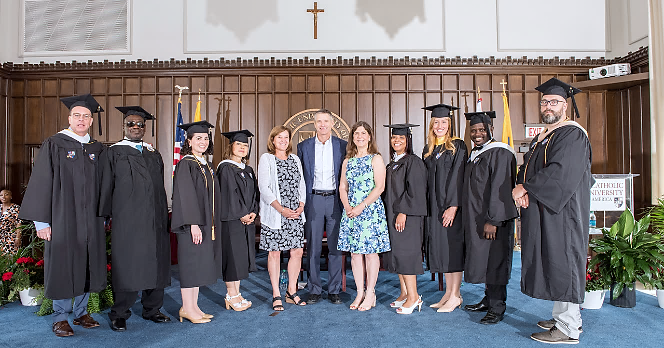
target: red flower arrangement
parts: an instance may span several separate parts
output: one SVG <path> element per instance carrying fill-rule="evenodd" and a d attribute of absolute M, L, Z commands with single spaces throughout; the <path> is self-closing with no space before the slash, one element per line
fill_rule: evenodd
<path fill-rule="evenodd" d="M 34 264 L 35 262 L 35 260 L 31 257 L 21 257 L 17 259 L 16 264 Z"/>
<path fill-rule="evenodd" d="M 111 270 L 111 264 L 107 264 L 107 272 L 110 272 Z"/>
<path fill-rule="evenodd" d="M 18 295 L 19 291 L 30 288 L 39 289 L 43 287 L 44 277 L 43 260 L 36 261 L 35 259 L 29 256 L 24 256 L 18 258 L 7 271 L 2 276 L 3 282 L 7 282 L 7 288 L 9 292 L 7 298 L 10 302 L 18 299 Z"/>
<path fill-rule="evenodd" d="M 586 279 L 586 286 L 585 288 L 586 292 L 593 291 L 602 290 L 606 290 L 608 287 L 600 273 L 599 269 L 599 265 L 597 265 L 592 269 L 587 268 Z M 590 255 L 587 259 L 587 267 L 588 267 L 591 259 Z"/>

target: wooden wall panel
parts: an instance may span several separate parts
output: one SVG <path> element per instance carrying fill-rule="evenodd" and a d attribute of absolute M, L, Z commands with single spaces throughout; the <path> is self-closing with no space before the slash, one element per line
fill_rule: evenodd
<path fill-rule="evenodd" d="M 8 170 L 7 165 L 9 162 L 9 112 L 8 104 L 9 102 L 8 93 L 10 80 L 0 75 L 0 154 L 0 178 L 0 186 L 4 187 L 8 187 Z M 19 193 L 17 192 L 13 194 Z"/>
<path fill-rule="evenodd" d="M 170 198 L 172 150 L 178 98 L 174 85 L 189 86 L 190 90 L 183 92 L 182 109 L 184 123 L 192 121 L 200 87 L 202 117 L 215 125 L 215 151 L 222 145 L 217 141 L 221 131 L 247 128 L 256 134 L 251 163 L 254 167 L 260 154 L 265 152 L 267 137 L 273 126 L 283 123 L 293 115 L 306 109 L 327 108 L 337 114 L 350 126 L 361 119 L 375 128 L 376 142 L 387 161 L 390 134 L 383 124 L 409 122 L 421 125 L 413 130 L 415 152 L 420 153 L 425 141 L 430 116 L 421 107 L 443 102 L 461 107 L 459 132 L 465 127 L 464 108 L 474 112 L 478 86 L 483 97 L 483 110 L 495 110 L 498 116 L 495 122 L 496 138 L 502 135 L 503 110 L 501 81 L 506 80 L 513 133 L 516 142 L 523 141 L 523 123 L 539 123 L 539 94 L 533 88 L 554 75 L 564 81 L 578 81 L 586 78 L 587 66 L 544 64 L 538 65 L 465 65 L 434 67 L 423 64 L 404 66 L 356 63 L 339 68 L 328 64 L 314 67 L 279 65 L 244 67 L 199 69 L 182 67 L 153 69 L 149 68 L 116 69 L 110 73 L 102 69 L 98 73 L 90 69 L 35 72 L 4 80 L 0 74 L 0 119 L 4 116 L 6 120 L 0 126 L 9 127 L 8 137 L 0 134 L 0 141 L 8 145 L 4 157 L 5 166 L 0 168 L 0 179 L 16 188 L 27 182 L 29 171 L 29 147 L 38 145 L 47 137 L 67 126 L 67 110 L 59 101 L 59 97 L 91 92 L 107 111 L 103 115 L 104 135 L 99 137 L 94 123 L 94 136 L 106 143 L 113 143 L 122 138 L 123 119 L 115 107 L 130 104 L 139 104 L 157 116 L 156 137 L 151 136 L 151 122 L 146 128 L 146 140 L 153 143 L 162 154 L 167 169 L 164 176 Z M 649 132 L 635 129 L 648 129 L 649 109 L 640 107 L 648 97 L 647 86 L 629 90 L 586 93 L 579 96 L 579 107 L 582 113 L 581 124 L 594 126 L 589 131 L 594 150 L 593 170 L 607 172 L 641 171 L 645 174 L 640 185 L 639 200 L 650 194 L 644 183 L 649 182 Z"/>
<path fill-rule="evenodd" d="M 91 89 L 90 83 L 90 79 L 86 78 L 80 78 L 74 80 L 75 86 L 75 94 L 85 94 L 90 93 Z"/>

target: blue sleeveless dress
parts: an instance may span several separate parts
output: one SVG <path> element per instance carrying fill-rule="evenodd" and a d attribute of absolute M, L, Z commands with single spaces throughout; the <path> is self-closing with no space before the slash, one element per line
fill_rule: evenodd
<path fill-rule="evenodd" d="M 384 205 L 379 197 L 375 202 L 367 206 L 360 215 L 352 219 L 348 218 L 344 209 L 341 220 L 338 244 L 338 250 L 361 254 L 369 254 L 386 252 L 391 250 Z M 348 185 L 348 198 L 350 205 L 354 207 L 361 203 L 375 186 L 373 167 L 371 163 L 374 155 L 368 155 L 360 158 L 350 158 L 347 163 L 346 174 Z"/>

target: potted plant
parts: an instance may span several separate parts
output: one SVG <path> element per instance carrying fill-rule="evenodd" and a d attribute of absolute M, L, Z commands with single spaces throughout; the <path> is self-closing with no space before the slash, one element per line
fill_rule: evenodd
<path fill-rule="evenodd" d="M 5 256 L 9 261 L 4 269 L 2 273 L 3 302 L 13 302 L 20 298 L 23 305 L 39 305 L 38 298 L 44 287 L 44 263 L 43 259 L 37 259 L 43 249 L 43 241 L 33 236 L 28 246 L 19 248 L 16 254 Z M 34 229 L 32 223 L 21 225 L 16 228 L 24 231 Z"/>
<path fill-rule="evenodd" d="M 653 274 L 654 269 L 664 268 L 664 245 L 659 234 L 649 232 L 650 218 L 649 213 L 636 222 L 630 210 L 625 210 L 617 221 L 609 230 L 602 228 L 602 237 L 590 240 L 590 247 L 597 255 L 590 261 L 589 268 L 599 267 L 600 274 L 606 284 L 611 284 L 611 304 L 620 307 L 634 307 L 636 303 L 636 297 L 634 287 L 636 280 L 647 286 L 652 286 L 654 281 Z"/>
<path fill-rule="evenodd" d="M 599 270 L 599 265 L 597 265 L 593 268 L 587 267 L 586 282 L 586 291 L 584 301 L 581 305 L 582 308 L 587 309 L 598 309 L 602 307 L 605 297 L 605 293 L 609 285 L 606 283 Z M 589 266 L 592 257 L 588 257 L 588 261 L 587 266 Z"/>
<path fill-rule="evenodd" d="M 43 260 L 38 261 L 28 256 L 22 256 L 17 258 L 14 263 L 7 272 L 3 273 L 2 277 L 3 281 L 8 283 L 9 292 L 7 297 L 8 301 L 12 302 L 20 298 L 23 306 L 32 306 L 41 304 L 35 300 L 40 294 L 43 287 L 43 279 L 44 275 L 43 268 Z"/>
<path fill-rule="evenodd" d="M 659 198 L 657 204 L 649 209 L 648 212 L 651 216 L 651 224 L 653 232 L 664 236 L 664 198 Z M 659 268 L 654 270 L 654 277 L 653 287 L 656 291 L 658 302 L 660 307 L 664 309 L 664 268 Z"/>

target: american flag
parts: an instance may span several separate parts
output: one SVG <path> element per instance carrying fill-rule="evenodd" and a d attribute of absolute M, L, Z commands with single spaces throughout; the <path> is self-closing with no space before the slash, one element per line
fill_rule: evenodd
<path fill-rule="evenodd" d="M 175 131 L 174 156 L 173 159 L 173 168 L 172 175 L 174 175 L 175 168 L 177 164 L 181 159 L 180 154 L 181 146 L 185 139 L 184 132 L 185 131 L 178 127 L 176 127 L 183 124 L 183 121 L 181 111 L 181 100 L 179 97 L 178 104 L 177 121 Z"/>

